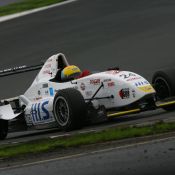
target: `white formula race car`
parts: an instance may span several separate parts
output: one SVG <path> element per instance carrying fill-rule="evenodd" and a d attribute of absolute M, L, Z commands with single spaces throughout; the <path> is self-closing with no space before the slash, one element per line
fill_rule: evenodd
<path fill-rule="evenodd" d="M 41 69 L 34 81 L 24 94 L 12 99 L 1 100 L 0 113 L 0 139 L 5 139 L 8 133 L 8 127 L 14 126 L 19 129 L 20 128 L 26 129 L 30 128 L 41 129 L 56 127 L 66 131 L 81 128 L 85 122 L 94 122 L 103 121 L 118 116 L 131 114 L 148 110 L 153 110 L 161 107 L 167 110 L 171 110 L 175 109 L 175 101 L 168 98 L 175 95 L 175 79 L 174 81 L 175 69 L 156 72 L 153 77 L 152 86 L 144 77 L 132 72 L 119 70 L 118 68 L 112 68 L 106 71 L 91 74 L 77 79 L 73 79 L 66 81 L 62 81 L 60 78 L 61 69 L 69 65 L 69 64 L 64 54 L 60 53 L 50 57 L 43 65 L 31 66 L 32 67 L 23 66 L 1 71 L 0 73 L 0 77 L 34 70 Z M 163 102 L 159 100 L 164 100 Z"/>

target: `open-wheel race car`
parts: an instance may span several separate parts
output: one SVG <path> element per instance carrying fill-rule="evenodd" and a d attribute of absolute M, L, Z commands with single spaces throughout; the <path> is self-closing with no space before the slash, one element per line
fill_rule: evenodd
<path fill-rule="evenodd" d="M 1 71 L 0 73 L 0 77 L 40 69 L 38 74 L 32 84 L 23 95 L 10 99 L 1 100 L 0 107 L 0 139 L 5 139 L 8 133 L 8 128 L 12 126 L 21 129 L 35 128 L 36 129 L 43 129 L 55 127 L 67 131 L 81 128 L 86 122 L 97 122 L 107 120 L 114 117 L 152 110 L 159 108 L 163 108 L 166 110 L 175 110 L 175 102 L 172 97 L 175 96 L 175 70 L 173 69 L 156 72 L 153 76 L 152 83 L 148 82 L 145 78 L 135 73 L 128 71 L 123 71 L 116 68 L 111 68 L 102 72 L 90 73 L 88 70 L 81 72 L 78 67 L 69 64 L 64 54 L 60 53 L 50 57 L 43 65 L 29 66 L 31 67 L 22 66 Z"/>

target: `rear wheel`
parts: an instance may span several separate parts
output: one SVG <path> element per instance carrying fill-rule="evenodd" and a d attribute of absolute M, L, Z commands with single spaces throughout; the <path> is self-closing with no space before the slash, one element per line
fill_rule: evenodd
<path fill-rule="evenodd" d="M 62 130 L 64 130 L 68 131 L 81 128 L 83 126 L 86 115 L 86 105 L 83 97 L 79 91 L 75 89 L 71 88 L 67 88 L 69 89 L 58 90 L 60 91 L 56 94 L 54 101 L 53 110 L 55 118 L 59 126 Z"/>
<path fill-rule="evenodd" d="M 159 100 L 163 100 L 170 97 L 175 96 L 175 69 L 169 69 L 165 70 L 156 72 L 153 76 L 152 82 L 156 91 L 157 99 Z M 163 107 L 163 109 L 168 110 L 168 111 L 175 110 L 175 105 L 170 105 L 172 106 Z"/>
<path fill-rule="evenodd" d="M 0 139 L 3 140 L 7 137 L 8 131 L 8 122 L 9 121 L 0 119 Z"/>

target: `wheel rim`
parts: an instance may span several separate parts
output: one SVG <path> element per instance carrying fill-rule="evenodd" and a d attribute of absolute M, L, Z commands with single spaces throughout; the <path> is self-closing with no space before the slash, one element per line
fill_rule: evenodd
<path fill-rule="evenodd" d="M 155 79 L 155 88 L 157 95 L 160 100 L 163 99 L 164 99 L 168 97 L 170 97 L 171 94 L 169 85 L 168 84 L 166 80 L 162 78 L 159 78 Z"/>
<path fill-rule="evenodd" d="M 64 126 L 68 123 L 69 119 L 69 109 L 66 99 L 62 97 L 58 97 L 55 104 L 55 109 L 56 119 L 61 126 Z"/>

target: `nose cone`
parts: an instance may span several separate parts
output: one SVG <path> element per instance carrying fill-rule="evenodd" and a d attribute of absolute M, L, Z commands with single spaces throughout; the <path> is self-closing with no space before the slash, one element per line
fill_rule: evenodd
<path fill-rule="evenodd" d="M 123 90 L 129 89 L 130 99 L 132 99 L 134 101 L 138 100 L 143 97 L 149 94 L 154 94 L 155 92 L 154 88 L 152 86 L 146 79 L 139 75 L 135 73 L 127 71 L 121 71 L 116 74 L 113 75 L 113 77 L 116 81 L 116 82 L 120 87 L 121 91 L 119 93 L 120 96 L 122 97 L 126 95 L 127 91 L 126 92 L 124 91 L 123 93 Z"/>

